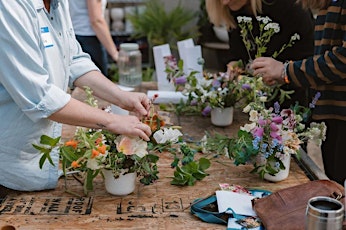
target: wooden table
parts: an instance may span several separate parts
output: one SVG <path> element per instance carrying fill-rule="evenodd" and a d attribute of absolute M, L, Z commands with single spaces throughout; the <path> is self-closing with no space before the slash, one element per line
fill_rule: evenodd
<path fill-rule="evenodd" d="M 123 197 L 114 196 L 109 194 L 105 191 L 101 175 L 97 178 L 94 192 L 87 197 L 79 198 L 63 191 L 65 179 L 61 178 L 56 189 L 47 191 L 22 193 L 11 193 L 3 201 L 0 207 L 0 229 L 7 229 L 3 226 L 12 226 L 17 229 L 146 229 L 226 229 L 223 225 L 205 223 L 190 214 L 189 205 L 197 198 L 205 197 L 216 192 L 219 183 L 237 184 L 249 188 L 259 188 L 274 191 L 303 183 L 311 180 L 296 161 L 292 159 L 289 177 L 282 182 L 272 183 L 260 179 L 257 174 L 250 174 L 252 166 L 248 165 L 236 166 L 226 157 L 213 158 L 211 166 L 207 171 L 210 175 L 193 186 L 181 187 L 170 185 L 173 169 L 169 166 L 174 157 L 169 153 L 161 153 L 158 164 L 159 170 L 159 180 L 154 184 L 145 186 L 138 183 L 134 193 Z M 240 111 L 236 111 L 232 125 L 225 128 L 216 127 L 211 124 L 209 118 L 198 116 L 184 116 L 180 118 L 180 123 L 183 133 L 193 141 L 199 140 L 204 134 L 205 130 L 229 134 L 236 131 L 246 120 Z M 82 186 L 74 179 L 68 178 L 67 183 L 70 190 L 83 194 Z M 68 135 L 70 129 L 74 127 L 65 127 L 64 135 Z M 177 124 L 177 119 L 173 114 L 170 118 L 173 123 Z"/>

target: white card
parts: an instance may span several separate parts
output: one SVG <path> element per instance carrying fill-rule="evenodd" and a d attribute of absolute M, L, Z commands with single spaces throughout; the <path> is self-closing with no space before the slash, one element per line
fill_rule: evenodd
<path fill-rule="evenodd" d="M 216 191 L 217 202 L 219 211 L 219 213 L 224 212 L 229 208 L 231 208 L 236 214 L 240 215 L 253 216 L 257 216 L 255 212 L 252 207 L 252 202 L 250 201 L 256 197 L 250 195 L 237 193 L 229 191 Z"/>
<path fill-rule="evenodd" d="M 202 51 L 201 46 L 197 45 L 196 47 L 194 44 L 193 39 L 189 38 L 191 39 L 188 39 L 177 42 L 178 49 L 180 58 L 184 61 L 184 72 L 188 74 L 192 71 L 198 71 L 197 77 L 202 77 L 203 69 L 203 65 L 199 64 L 199 62 L 202 58 Z"/>
<path fill-rule="evenodd" d="M 165 71 L 166 67 L 164 59 L 164 57 L 172 55 L 171 54 L 171 52 L 169 44 L 163 44 L 165 45 L 154 46 L 153 48 L 153 52 L 155 65 L 156 77 L 157 75 L 158 89 L 161 91 L 175 91 L 175 89 L 174 85 L 167 80 L 167 74 Z"/>

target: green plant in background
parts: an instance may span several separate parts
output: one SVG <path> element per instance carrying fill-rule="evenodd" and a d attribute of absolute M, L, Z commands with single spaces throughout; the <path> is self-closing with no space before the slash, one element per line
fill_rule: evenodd
<path fill-rule="evenodd" d="M 149 64 L 152 65 L 152 47 L 158 45 L 169 44 L 172 49 L 176 49 L 176 42 L 182 40 L 189 38 L 197 38 L 198 34 L 197 30 L 198 30 L 197 26 L 194 28 L 183 28 L 197 16 L 197 12 L 193 12 L 187 9 L 185 9 L 180 5 L 180 0 L 178 5 L 169 11 L 166 11 L 163 1 L 157 0 L 147 0 L 145 5 L 146 7 L 142 13 L 137 12 L 127 15 L 126 19 L 130 21 L 133 26 L 134 32 L 132 35 L 133 38 L 141 38 L 146 37 L 149 44 L 150 55 Z"/>
<path fill-rule="evenodd" d="M 119 82 L 119 78 L 118 67 L 117 68 L 116 64 L 112 63 L 109 67 L 108 71 L 108 75 L 113 82 Z M 147 67 L 142 69 L 142 81 L 145 82 L 153 81 L 153 79 L 154 69 L 150 67 Z"/>

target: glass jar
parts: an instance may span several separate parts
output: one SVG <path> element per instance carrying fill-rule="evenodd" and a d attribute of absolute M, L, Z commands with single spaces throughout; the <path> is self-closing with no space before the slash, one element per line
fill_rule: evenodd
<path fill-rule="evenodd" d="M 122 43 L 120 46 L 119 57 L 117 62 L 119 71 L 119 85 L 127 86 L 130 87 L 134 87 L 140 85 L 142 81 L 142 55 L 139 49 L 139 45 L 136 43 Z"/>

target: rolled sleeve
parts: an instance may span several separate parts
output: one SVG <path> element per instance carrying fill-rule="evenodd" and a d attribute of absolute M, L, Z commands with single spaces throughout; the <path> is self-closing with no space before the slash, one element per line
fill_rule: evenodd
<path fill-rule="evenodd" d="M 88 72 L 93 71 L 100 71 L 98 67 L 89 59 L 82 55 L 77 58 L 73 60 L 73 62 L 70 67 L 70 74 L 69 87 L 72 88 L 74 87 L 74 81 Z"/>
<path fill-rule="evenodd" d="M 93 63 L 89 54 L 84 52 L 83 51 L 80 45 L 76 39 L 75 38 L 75 34 L 73 33 L 72 35 L 74 39 L 70 43 L 71 49 L 73 54 L 71 59 L 70 68 L 70 74 L 69 83 L 68 84 L 70 88 L 74 88 L 74 81 L 88 72 L 93 71 L 100 71 L 98 67 Z"/>
<path fill-rule="evenodd" d="M 33 107 L 32 108 L 23 110 L 23 111 L 32 121 L 36 122 L 43 118 L 46 118 L 50 116 L 50 115 L 64 107 L 69 101 L 71 97 L 72 96 L 68 94 L 59 88 L 53 85 L 51 85 L 51 87 L 47 90 L 46 94 L 42 97 L 41 101 L 38 103 Z"/>

